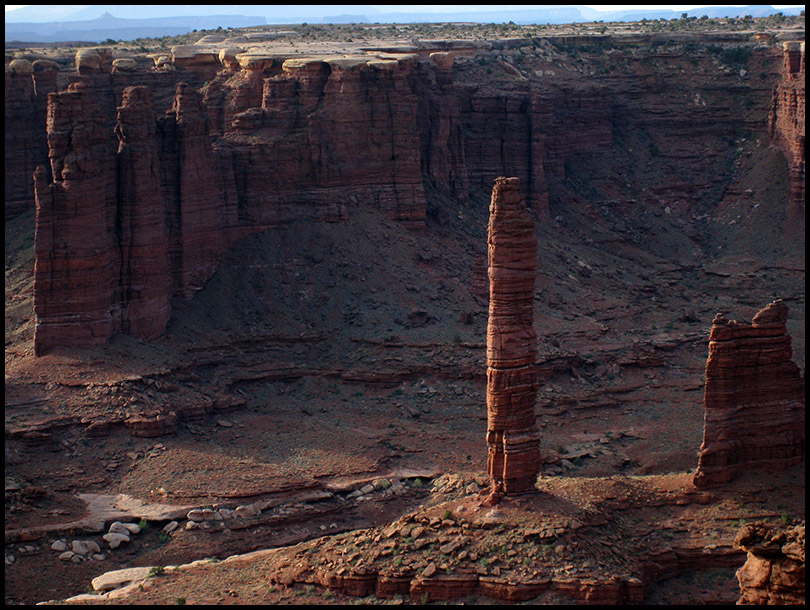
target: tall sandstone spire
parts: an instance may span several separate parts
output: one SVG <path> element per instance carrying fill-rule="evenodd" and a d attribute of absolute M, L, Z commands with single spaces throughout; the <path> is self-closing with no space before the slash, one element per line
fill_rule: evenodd
<path fill-rule="evenodd" d="M 538 387 L 536 366 L 537 346 L 533 324 L 534 288 L 537 246 L 533 217 L 523 202 L 519 178 L 498 177 L 492 192 L 488 238 L 490 301 L 487 334 L 487 420 L 488 470 L 493 490 L 509 495 L 529 491 L 534 487 L 540 464 L 539 438 L 534 409 Z"/>
<path fill-rule="evenodd" d="M 783 469 L 803 461 L 805 432 L 805 398 L 804 381 L 797 366 L 792 360 L 791 340 L 784 326 L 789 308 L 779 299 L 756 314 L 750 324 L 727 320 L 719 314 L 714 319 L 709 342 L 709 353 L 706 368 L 704 440 L 700 450 L 698 467 L 693 483 L 700 488 L 725 483 L 747 469 Z"/>

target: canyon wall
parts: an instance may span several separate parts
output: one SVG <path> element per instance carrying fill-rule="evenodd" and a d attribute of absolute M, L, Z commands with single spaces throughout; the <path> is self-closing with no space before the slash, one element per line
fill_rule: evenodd
<path fill-rule="evenodd" d="M 51 183 L 44 168 L 39 166 L 34 174 L 36 205 L 34 291 L 34 308 L 36 316 L 35 351 L 39 355 L 53 345 L 95 345 L 105 342 L 116 326 L 113 294 L 119 289 L 119 259 L 115 241 L 116 223 L 116 161 L 114 137 L 107 129 L 89 88 L 76 82 L 63 92 L 49 94 L 47 125 Z"/>
<path fill-rule="evenodd" d="M 784 53 L 780 80 L 774 92 L 772 109 L 769 117 L 770 133 L 773 140 L 783 151 L 787 160 L 790 178 L 790 198 L 795 205 L 804 207 L 805 203 L 805 42 L 790 41 L 782 44 Z"/>
<path fill-rule="evenodd" d="M 751 324 L 728 320 L 719 314 L 714 319 L 710 335 L 708 360 L 706 366 L 704 439 L 700 450 L 698 466 L 693 483 L 700 488 L 721 485 L 748 469 L 783 469 L 801 462 L 804 458 L 805 426 L 805 391 L 804 380 L 798 368 L 792 361 L 791 339 L 784 326 L 789 308 L 778 299 L 756 314 Z"/>
<path fill-rule="evenodd" d="M 683 216 L 719 202 L 735 177 L 735 138 L 742 132 L 773 136 L 789 160 L 792 198 L 803 188 L 803 54 L 795 56 L 795 43 L 778 46 L 748 43 L 751 77 L 724 64 L 714 50 L 690 51 L 685 44 L 653 45 L 642 39 L 629 43 L 606 37 L 601 46 L 543 39 L 496 41 L 456 57 L 449 43 L 425 45 L 414 53 L 371 52 L 352 56 L 294 57 L 249 52 L 224 57 L 225 70 L 179 62 L 167 69 L 58 74 L 90 90 L 86 119 L 94 121 L 98 143 L 68 141 L 78 152 L 59 151 L 57 138 L 46 131 L 44 98 L 56 87 L 56 72 L 43 64 L 38 71 L 21 64 L 7 66 L 6 216 L 16 214 L 34 201 L 33 167 L 51 165 L 51 172 L 37 172 L 39 205 L 37 306 L 39 352 L 62 340 L 45 338 L 57 314 L 67 321 L 93 320 L 92 338 L 120 331 L 151 338 L 165 323 L 168 297 L 188 298 L 209 280 L 223 251 L 239 237 L 295 220 L 344 221 L 358 208 L 375 208 L 413 230 L 422 230 L 427 216 L 478 203 L 498 175 L 518 177 L 528 206 L 539 217 L 547 217 L 552 198 L 557 206 L 583 208 L 609 204 L 619 215 L 668 206 Z M 53 158 L 79 156 L 93 166 L 104 145 L 116 147 L 115 129 L 121 138 L 114 168 L 101 161 L 97 169 L 114 192 L 104 201 L 86 202 L 98 224 L 112 231 L 93 247 L 110 253 L 120 270 L 94 279 L 95 296 L 91 314 L 79 297 L 58 300 L 59 284 L 71 285 L 70 267 L 84 265 L 91 256 L 65 232 L 65 243 L 45 237 L 86 219 L 60 220 L 79 176 L 54 173 Z M 142 93 L 137 104 L 121 113 L 126 87 L 149 87 L 151 107 Z M 59 112 L 81 132 L 85 114 Z M 169 269 L 169 296 L 162 281 L 151 281 Z M 137 183 L 138 194 L 123 193 Z"/>

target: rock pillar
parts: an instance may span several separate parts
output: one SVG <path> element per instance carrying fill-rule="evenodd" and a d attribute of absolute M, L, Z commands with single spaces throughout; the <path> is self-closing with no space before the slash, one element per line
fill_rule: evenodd
<path fill-rule="evenodd" d="M 536 337 L 533 327 L 533 304 L 537 246 L 533 217 L 524 204 L 519 178 L 496 178 L 492 194 L 488 232 L 488 248 L 490 291 L 489 318 L 487 332 L 487 424 L 488 470 L 493 489 L 509 495 L 533 490 L 540 465 L 539 437 L 534 410 L 538 385 L 536 367 Z"/>
<path fill-rule="evenodd" d="M 804 381 L 797 366 L 792 360 L 791 340 L 785 325 L 788 307 L 778 299 L 756 314 L 751 324 L 728 320 L 719 314 L 714 319 L 709 342 L 709 353 L 706 367 L 704 440 L 700 450 L 698 468 L 693 481 L 697 487 L 706 487 L 724 483 L 734 478 L 738 473 L 751 468 L 784 469 L 803 461 L 805 432 L 805 400 Z"/>

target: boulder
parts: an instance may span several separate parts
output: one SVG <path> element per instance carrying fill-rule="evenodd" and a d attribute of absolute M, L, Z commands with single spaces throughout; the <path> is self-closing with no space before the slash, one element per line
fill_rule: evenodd
<path fill-rule="evenodd" d="M 95 578 L 91 582 L 92 586 L 95 591 L 105 592 L 113 590 L 135 582 L 142 581 L 148 578 L 150 571 L 154 568 L 150 567 L 137 567 L 107 572 Z"/>
<path fill-rule="evenodd" d="M 99 47 L 95 48 L 82 48 L 78 49 L 75 55 L 75 63 L 78 74 L 109 73 L 112 66 L 112 49 L 105 47 Z"/>
<path fill-rule="evenodd" d="M 275 62 L 274 57 L 265 53 L 247 52 L 237 53 L 235 58 L 241 68 L 248 71 L 260 72 L 273 66 Z"/>
<path fill-rule="evenodd" d="M 8 64 L 7 69 L 11 71 L 11 73 L 18 75 L 23 75 L 34 74 L 33 66 L 31 62 L 25 59 L 14 59 Z"/>
<path fill-rule="evenodd" d="M 740 586 L 741 596 L 737 603 L 741 605 L 805 605 L 805 523 L 803 521 L 789 526 L 777 526 L 759 522 L 746 524 L 737 535 L 734 546 L 747 552 L 746 562 L 736 573 Z"/>
<path fill-rule="evenodd" d="M 198 66 L 219 63 L 218 54 L 218 50 L 209 47 L 194 45 L 179 45 L 171 48 L 172 63 L 177 67 Z"/>
<path fill-rule="evenodd" d="M 121 544 L 130 542 L 130 537 L 122 533 L 108 533 L 102 536 L 102 537 L 109 545 L 111 549 L 117 549 Z"/>
<path fill-rule="evenodd" d="M 223 48 L 219 51 L 218 58 L 221 64 L 227 69 L 231 71 L 237 71 L 241 68 L 237 56 L 238 55 L 245 52 L 245 50 L 239 47 L 232 46 Z"/>
<path fill-rule="evenodd" d="M 138 67 L 135 59 L 131 58 L 121 58 L 115 59 L 112 63 L 113 71 L 122 72 L 132 72 L 136 71 Z"/>

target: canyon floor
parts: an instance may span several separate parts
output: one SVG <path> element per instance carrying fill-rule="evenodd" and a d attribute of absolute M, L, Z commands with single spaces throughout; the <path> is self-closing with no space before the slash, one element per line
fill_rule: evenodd
<path fill-rule="evenodd" d="M 345 223 L 282 229 L 247 238 L 231 250 L 206 288 L 178 309 L 165 338 L 150 344 L 120 336 L 100 350 L 59 350 L 38 359 L 31 358 L 31 319 L 18 326 L 6 353 L 6 529 L 11 531 L 46 525 L 49 534 L 28 543 L 24 534 L 5 548 L 16 560 L 6 567 L 6 602 L 23 604 L 85 593 L 93 576 L 121 567 L 174 565 L 319 539 L 314 551 L 365 528 L 384 527 L 404 514 L 442 511 L 479 516 L 485 464 L 485 304 L 469 293 L 474 256 L 480 249 L 486 218 L 484 203 L 428 225 L 424 234 L 401 234 L 394 223 L 369 211 Z M 546 294 L 536 320 L 544 379 L 537 411 L 543 434 L 544 469 L 536 498 L 523 500 L 540 522 L 563 521 L 562 532 L 537 543 L 580 550 L 554 556 L 553 568 L 573 577 L 617 569 L 611 564 L 579 564 L 577 558 L 607 535 L 621 566 L 639 551 L 628 548 L 641 534 L 681 545 L 724 550 L 718 560 L 648 587 L 646 602 L 735 601 L 738 588 L 732 572 L 744 559 L 730 550 L 740 522 L 756 518 L 777 521 L 804 515 L 804 465 L 779 477 L 756 473 L 724 490 L 696 496 L 690 482 L 702 433 L 702 388 L 708 323 L 716 311 L 732 312 L 747 320 L 763 304 L 736 296 L 759 275 L 784 280 L 773 292 L 791 302 L 791 263 L 761 263 L 761 269 L 733 258 L 715 262 L 719 271 L 699 273 L 692 287 L 682 277 L 695 272 L 639 252 L 618 264 L 603 251 L 583 243 L 559 221 L 538 222 L 541 256 Z M 261 501 L 282 511 L 226 531 L 181 530 L 172 537 L 159 534 L 168 519 L 157 520 L 130 546 L 106 552 L 103 561 L 64 562 L 48 547 L 54 539 L 101 539 L 60 525 L 82 518 L 87 508 L 78 493 L 125 494 L 145 501 L 190 507 L 229 507 Z M 130 600 L 236 603 L 339 603 L 348 599 L 306 582 L 271 583 L 281 554 L 238 564 L 238 573 L 210 568 L 167 574 Z M 172 406 L 182 417 L 175 434 L 155 439 L 132 437 L 123 423 L 127 416 Z M 7 271 L 7 286 L 20 296 L 8 298 L 7 321 L 30 310 L 30 278 L 19 267 Z M 347 493 L 380 479 L 402 481 L 402 495 L 349 499 Z M 796 357 L 803 368 L 803 318 L 791 319 Z M 435 486 L 444 476 L 466 481 L 450 498 Z M 93 420 L 104 432 L 97 438 L 85 436 L 80 422 Z M 588 525 L 580 535 L 568 531 L 572 519 Z M 605 509 L 611 502 L 625 506 L 620 519 Z M 634 281 L 610 277 L 618 266 Z M 26 260 L 25 244 L 10 257 Z"/>
<path fill-rule="evenodd" d="M 484 507 L 486 456 L 485 354 L 487 303 L 474 289 L 475 259 L 486 253 L 487 193 L 477 193 L 467 205 L 433 199 L 424 232 L 410 232 L 376 211 L 352 209 L 346 223 L 295 223 L 245 238 L 230 248 L 205 288 L 188 301 L 174 302 L 168 332 L 150 344 L 119 334 L 100 349 L 56 349 L 37 359 L 33 353 L 33 209 L 6 222 L 5 426 L 6 430 L 6 604 L 29 604 L 89 593 L 92 579 L 112 569 L 158 567 L 125 598 L 82 597 L 80 604 L 263 604 L 425 603 L 481 582 L 488 583 L 454 601 L 501 605 L 492 595 L 517 583 L 537 583 L 536 595 L 513 600 L 540 603 L 610 600 L 615 583 L 645 582 L 634 602 L 652 604 L 732 604 L 740 595 L 734 572 L 746 559 L 732 544 L 743 521 L 789 522 L 805 516 L 804 464 L 782 473 L 750 472 L 723 488 L 700 492 L 691 483 L 703 431 L 703 389 L 709 327 L 716 312 L 745 322 L 776 297 L 790 306 L 788 325 L 795 361 L 805 371 L 804 211 L 785 207 L 787 183 L 784 161 L 767 145 L 751 139 L 740 142 L 744 180 L 766 193 L 755 208 L 719 207 L 704 215 L 680 216 L 666 208 L 634 211 L 565 205 L 572 199 L 551 197 L 549 217 L 537 217 L 538 261 L 535 316 L 541 383 L 537 408 L 544 462 L 536 492 Z M 371 577 L 347 595 L 324 587 L 326 571 L 358 566 L 359 559 L 371 574 L 439 572 L 444 587 L 405 595 L 392 583 L 388 599 L 373 597 Z M 188 509 L 263 505 L 260 515 L 186 528 Z M 110 551 L 92 522 L 112 517 L 142 525 L 129 544 Z M 63 561 L 50 545 L 56 541 L 94 540 L 104 549 L 102 559 Z M 173 434 L 141 438 L 133 421 L 159 411 L 177 413 Z M 173 519 L 182 525 L 169 535 L 162 530 Z M 165 567 L 211 559 L 176 571 Z"/>

